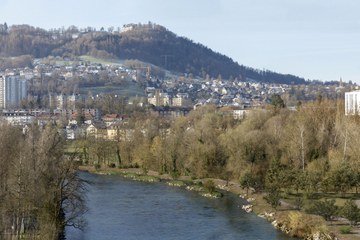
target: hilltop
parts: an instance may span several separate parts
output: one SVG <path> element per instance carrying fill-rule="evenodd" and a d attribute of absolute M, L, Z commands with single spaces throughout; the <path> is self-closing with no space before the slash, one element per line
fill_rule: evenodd
<path fill-rule="evenodd" d="M 129 24 L 116 31 L 110 27 L 106 32 L 103 28 L 99 31 L 90 27 L 83 29 L 79 29 L 74 26 L 67 28 L 46 30 L 26 25 L 14 25 L 8 28 L 6 25 L 0 25 L 0 56 L 9 57 L 24 55 L 29 55 L 35 58 L 40 58 L 50 56 L 75 57 L 73 56 L 89 55 L 102 58 L 127 59 L 137 59 L 141 61 L 150 63 L 170 71 L 206 78 L 240 79 L 241 81 L 252 80 L 260 82 L 277 83 L 288 83 L 301 84 L 306 83 L 305 79 L 289 74 L 282 74 L 266 70 L 261 70 L 241 65 L 225 55 L 218 53 L 199 43 L 195 43 L 191 40 L 187 38 L 178 36 L 164 27 L 156 24 L 149 23 L 147 24 Z"/>

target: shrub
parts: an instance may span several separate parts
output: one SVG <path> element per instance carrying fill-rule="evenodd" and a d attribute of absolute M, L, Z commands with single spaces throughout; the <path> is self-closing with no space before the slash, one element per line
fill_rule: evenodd
<path fill-rule="evenodd" d="M 288 227 L 292 230 L 289 231 L 292 236 L 303 237 L 311 235 L 317 232 L 327 232 L 327 228 L 325 223 L 323 219 L 321 217 L 307 214 L 297 211 L 292 211 L 288 213 L 287 219 L 288 223 Z"/>
<path fill-rule="evenodd" d="M 257 189 L 259 184 L 258 184 L 257 180 L 254 176 L 254 174 L 249 173 L 251 172 L 247 172 L 242 176 L 241 176 L 240 180 L 240 184 L 243 189 L 246 189 L 248 195 L 248 192 L 251 187 L 252 188 Z"/>
<path fill-rule="evenodd" d="M 275 188 L 271 188 L 268 192 L 268 193 L 264 198 L 272 207 L 276 209 L 277 207 L 281 205 L 280 198 L 281 200 L 280 192 Z"/>
<path fill-rule="evenodd" d="M 170 174 L 173 179 L 178 179 L 180 175 L 181 174 L 177 171 L 172 171 Z"/>
<path fill-rule="evenodd" d="M 333 199 L 328 199 L 330 200 L 319 201 L 315 201 L 313 205 L 309 208 L 307 210 L 308 213 L 319 215 L 323 217 L 326 221 L 331 221 L 333 216 L 337 213 L 338 209 L 338 208 L 335 204 L 335 200 Z"/>
<path fill-rule="evenodd" d="M 101 165 L 97 163 L 97 164 L 94 165 L 95 169 L 98 170 L 101 168 Z"/>
<path fill-rule="evenodd" d="M 295 200 L 294 204 L 295 204 L 297 210 L 300 210 L 304 205 L 304 199 L 301 197 L 296 197 Z"/>
<path fill-rule="evenodd" d="M 342 216 L 346 218 L 350 221 L 352 225 L 356 225 L 360 220 L 360 210 L 357 206 L 354 201 L 350 200 L 347 200 L 343 207 L 341 208 L 340 212 L 341 216 Z"/>
<path fill-rule="evenodd" d="M 204 183 L 204 187 L 206 191 L 206 192 L 211 193 L 215 192 L 215 184 L 212 180 L 208 180 Z"/>
<path fill-rule="evenodd" d="M 342 226 L 340 227 L 339 228 L 340 232 L 343 234 L 350 234 L 352 229 L 351 226 Z"/>
<path fill-rule="evenodd" d="M 111 163 L 107 165 L 109 166 L 107 167 L 111 168 L 115 168 L 116 167 L 115 163 Z"/>

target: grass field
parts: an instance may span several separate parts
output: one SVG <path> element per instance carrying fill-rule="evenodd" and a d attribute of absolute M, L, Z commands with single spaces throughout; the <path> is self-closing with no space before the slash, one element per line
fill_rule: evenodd
<path fill-rule="evenodd" d="M 122 65 L 124 62 L 124 60 L 114 59 L 106 59 L 96 58 L 91 56 L 85 55 L 79 57 L 83 61 L 87 61 L 93 63 L 98 63 L 104 65 L 108 64 L 115 65 Z"/>
<path fill-rule="evenodd" d="M 139 86 L 135 83 L 129 83 L 129 84 L 118 86 L 114 85 L 97 87 L 89 87 L 81 88 L 80 90 L 80 94 L 86 94 L 90 92 L 94 95 L 101 94 L 116 94 L 120 96 L 128 97 L 137 96 L 145 96 L 144 90 Z"/>
<path fill-rule="evenodd" d="M 328 199 L 335 199 L 335 204 L 340 207 L 344 205 L 347 200 L 352 199 L 360 199 L 360 194 L 352 193 L 343 193 L 345 194 L 337 193 L 339 194 L 331 193 L 315 193 L 312 198 L 313 199 L 304 199 L 304 197 L 302 193 L 298 194 L 284 194 L 284 197 L 285 201 L 292 205 L 296 206 L 296 199 L 299 198 L 299 197 L 303 199 L 303 208 L 309 208 L 315 200 L 323 200 L 321 201 Z"/>

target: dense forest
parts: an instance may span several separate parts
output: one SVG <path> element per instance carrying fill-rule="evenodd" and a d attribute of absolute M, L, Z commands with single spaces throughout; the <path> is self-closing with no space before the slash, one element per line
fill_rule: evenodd
<path fill-rule="evenodd" d="M 281 74 L 267 70 L 259 70 L 241 65 L 226 56 L 216 52 L 201 44 L 195 43 L 189 39 L 180 37 L 160 25 L 149 23 L 147 24 L 130 24 L 126 26 L 127 31 L 115 31 L 111 27 L 105 32 L 103 28 L 99 31 L 90 27 L 83 29 L 79 29 L 74 26 L 68 28 L 52 29 L 48 31 L 26 25 L 16 25 L 8 27 L 5 23 L 0 25 L 0 56 L 10 57 L 11 56 L 30 55 L 36 58 L 41 58 L 49 56 L 54 56 L 71 57 L 85 55 L 89 55 L 100 58 L 135 59 L 153 64 L 171 71 L 199 76 L 204 78 L 207 76 L 215 78 L 220 76 L 224 79 L 238 78 L 240 80 L 245 80 L 250 79 L 262 82 L 281 83 L 289 83 L 302 84 L 306 82 L 304 79 L 288 74 Z"/>
<path fill-rule="evenodd" d="M 77 167 L 71 157 L 64 155 L 64 140 L 58 133 L 57 129 L 49 126 L 43 130 L 37 126 L 29 127 L 26 131 L 3 124 L 0 127 L 0 222 L 0 239 L 34 239 L 49 240 L 64 239 L 64 231 L 66 226 L 81 228 L 85 226 L 82 216 L 86 209 L 84 200 L 85 184 L 78 176 Z"/>

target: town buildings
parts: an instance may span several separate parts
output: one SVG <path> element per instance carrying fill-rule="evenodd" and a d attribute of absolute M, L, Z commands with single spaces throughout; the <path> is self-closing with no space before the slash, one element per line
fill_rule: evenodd
<path fill-rule="evenodd" d="M 154 94 L 150 94 L 148 98 L 148 103 L 156 107 L 164 106 L 183 107 L 188 107 L 192 105 L 191 101 L 188 94 L 181 94 L 179 93 L 175 95 L 177 96 L 172 97 L 167 93 L 163 92 L 159 89 L 156 89 Z"/>
<path fill-rule="evenodd" d="M 125 116 L 127 108 L 140 110 L 167 119 L 171 121 L 178 117 L 183 116 L 203 105 L 212 104 L 216 105 L 222 114 L 237 119 L 243 119 L 255 108 L 261 108 L 270 103 L 272 94 L 281 94 L 288 108 L 296 106 L 299 102 L 315 100 L 317 96 L 325 96 L 329 99 L 343 98 L 343 92 L 358 88 L 355 83 L 347 84 L 340 81 L 340 87 L 337 82 L 325 84 L 318 82 L 311 82 L 302 85 L 267 83 L 256 82 L 248 78 L 240 80 L 236 78 L 227 80 L 207 78 L 203 79 L 198 77 L 190 78 L 185 75 L 166 74 L 162 77 L 155 75 L 149 77 L 139 70 L 126 65 L 118 64 L 103 64 L 84 61 L 70 61 L 57 57 L 53 59 L 34 60 L 34 68 L 5 69 L 0 74 L 0 109 L 3 109 L 0 118 L 13 125 L 22 126 L 29 124 L 44 126 L 49 123 L 55 123 L 65 131 L 67 139 L 76 139 L 81 136 L 93 136 L 110 140 L 115 140 L 121 138 L 128 139 L 132 134 L 130 124 L 123 119 L 131 119 L 131 116 Z M 346 93 L 346 115 L 354 114 L 360 110 L 360 99 L 359 92 Z M 117 110 L 111 107 L 112 103 L 117 104 Z M 21 104 L 24 97 L 28 100 Z M 108 114 L 103 117 L 101 111 Z"/>
<path fill-rule="evenodd" d="M 67 95 L 65 94 L 49 94 L 49 107 L 52 109 L 68 109 L 75 110 L 77 101 L 80 101 L 80 95 L 78 94 Z"/>

